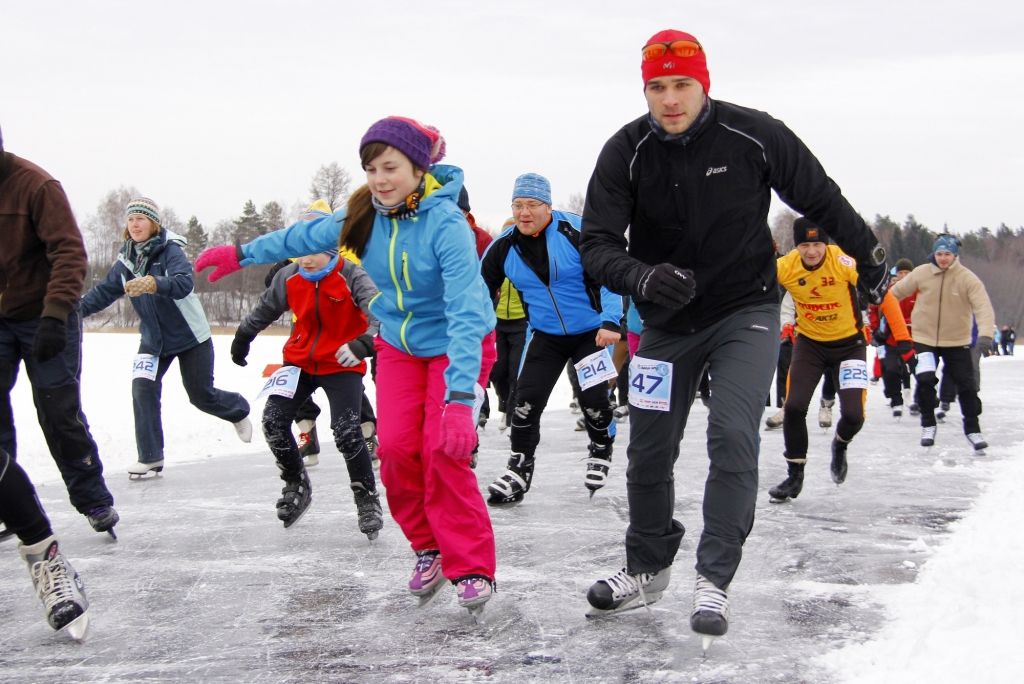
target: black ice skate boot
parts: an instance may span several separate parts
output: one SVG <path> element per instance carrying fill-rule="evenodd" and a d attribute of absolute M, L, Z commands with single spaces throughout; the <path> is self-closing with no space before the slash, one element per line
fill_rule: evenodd
<path fill-rule="evenodd" d="M 114 531 L 114 527 L 119 521 L 119 516 L 116 510 L 111 506 L 105 505 L 102 505 L 91 508 L 86 514 L 87 520 L 96 532 L 106 532 L 116 541 L 117 537 Z"/>
<path fill-rule="evenodd" d="M 587 467 L 584 480 L 585 487 L 590 491 L 590 496 L 593 497 L 594 493 L 605 485 L 612 457 L 613 445 L 609 444 L 604 445 L 591 442 L 588 446 L 590 455 L 587 459 Z"/>
<path fill-rule="evenodd" d="M 834 438 L 831 445 L 831 450 L 832 456 L 830 468 L 831 476 L 834 483 L 838 485 L 844 482 L 848 471 L 847 454 L 847 449 L 849 442 L 841 439 L 837 434 Z"/>
<path fill-rule="evenodd" d="M 788 476 L 783 482 L 769 490 L 770 500 L 773 503 L 783 502 L 789 499 L 796 499 L 802 490 L 805 464 L 789 462 L 788 465 Z"/>
<path fill-rule="evenodd" d="M 357 509 L 357 513 L 359 530 L 371 541 L 376 539 L 383 526 L 383 514 L 378 493 L 374 491 L 369 491 L 360 483 L 352 483 L 352 488 Z"/>
<path fill-rule="evenodd" d="M 698 573 L 696 580 L 693 601 L 693 606 L 690 618 L 691 629 L 702 636 L 703 650 L 707 650 L 715 638 L 725 635 L 728 629 L 729 612 L 729 603 L 727 593 L 728 587 L 721 589 L 708 579 Z"/>
<path fill-rule="evenodd" d="M 534 470 L 535 458 L 518 452 L 513 452 L 509 458 L 507 471 L 488 487 L 489 492 L 488 505 L 499 505 L 517 503 L 521 501 L 529 490 Z"/>
<path fill-rule="evenodd" d="M 282 490 L 282 497 L 276 502 L 277 516 L 283 523 L 285 528 L 292 526 L 299 520 L 311 503 L 311 486 L 306 472 L 304 468 L 297 472 L 281 470 L 281 479 L 285 481 L 285 485 Z"/>

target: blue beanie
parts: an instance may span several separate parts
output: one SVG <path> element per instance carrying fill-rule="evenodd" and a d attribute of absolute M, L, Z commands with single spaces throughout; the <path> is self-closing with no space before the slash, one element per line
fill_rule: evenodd
<path fill-rule="evenodd" d="M 544 177 L 535 173 L 526 173 L 519 176 L 515 181 L 512 196 L 512 200 L 523 198 L 529 198 L 537 200 L 548 205 L 552 205 L 550 182 Z"/>
<path fill-rule="evenodd" d="M 948 252 L 958 256 L 960 245 L 959 239 L 952 235 L 944 234 L 938 236 L 933 245 L 932 253 L 943 252 Z"/>

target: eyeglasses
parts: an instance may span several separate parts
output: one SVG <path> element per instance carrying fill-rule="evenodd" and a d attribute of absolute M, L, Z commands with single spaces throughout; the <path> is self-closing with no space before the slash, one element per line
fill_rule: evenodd
<path fill-rule="evenodd" d="M 677 40 L 670 42 L 660 42 L 649 44 L 642 49 L 642 60 L 647 61 L 660 59 L 670 52 L 675 56 L 684 58 L 693 56 L 702 51 L 702 47 L 699 43 L 689 40 Z"/>
<path fill-rule="evenodd" d="M 533 212 L 545 204 L 538 201 L 533 202 L 515 202 L 511 204 L 511 208 L 514 213 L 519 213 L 527 209 Z"/>

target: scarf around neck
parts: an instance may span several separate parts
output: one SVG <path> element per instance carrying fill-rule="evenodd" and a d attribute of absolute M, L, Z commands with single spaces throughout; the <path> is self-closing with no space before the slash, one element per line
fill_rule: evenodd
<path fill-rule="evenodd" d="M 392 218 L 402 220 L 410 218 L 416 215 L 426 187 L 426 176 L 424 176 L 417 188 L 401 202 L 392 206 L 386 206 L 380 203 L 375 196 L 371 196 L 371 201 L 374 208 L 379 214 L 388 218 Z"/>

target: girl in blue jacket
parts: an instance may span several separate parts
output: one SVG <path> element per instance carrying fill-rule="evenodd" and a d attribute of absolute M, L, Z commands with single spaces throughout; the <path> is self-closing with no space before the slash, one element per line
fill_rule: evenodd
<path fill-rule="evenodd" d="M 162 379 L 173 360 L 177 357 L 184 387 L 192 404 L 202 411 L 232 423 L 240 439 L 249 443 L 252 433 L 248 403 L 240 394 L 218 390 L 213 385 L 214 353 L 210 328 L 200 301 L 195 294 L 192 267 L 183 251 L 185 239 L 162 227 L 158 206 L 150 198 L 137 198 L 128 203 L 124 240 L 118 258 L 103 281 L 92 288 L 82 299 L 81 314 L 83 318 L 107 308 L 126 293 L 140 319 L 141 342 L 134 363 L 132 389 L 136 439 L 139 461 L 128 469 L 130 480 L 162 471 L 164 462 L 164 440 L 161 417 Z"/>
<path fill-rule="evenodd" d="M 494 362 L 494 310 L 479 271 L 473 235 L 456 201 L 464 178 L 460 168 L 435 163 L 444 155 L 443 139 L 437 131 L 410 119 L 390 116 L 373 124 L 362 138 L 359 153 L 368 184 L 353 192 L 346 209 L 324 218 L 300 222 L 240 246 L 219 246 L 206 250 L 196 261 L 197 270 L 216 265 L 211 282 L 246 265 L 316 252 L 341 244 L 354 250 L 380 292 L 370 303 L 370 311 L 381 323 L 376 341 L 379 456 L 390 511 L 418 557 L 409 584 L 410 593 L 423 599 L 434 595 L 446 577 L 456 586 L 460 605 L 476 613 L 491 596 L 495 570 L 494 538 L 489 516 L 469 461 L 476 442 L 473 406 Z"/>

